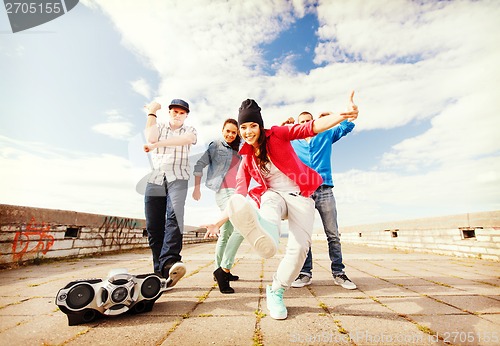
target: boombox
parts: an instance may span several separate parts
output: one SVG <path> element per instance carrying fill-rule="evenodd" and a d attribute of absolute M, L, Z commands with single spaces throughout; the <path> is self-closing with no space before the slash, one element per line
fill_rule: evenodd
<path fill-rule="evenodd" d="M 98 279 L 88 279 L 73 281 L 69 283 L 57 293 L 56 300 L 56 304 L 62 312 L 66 314 L 68 318 L 68 323 L 70 326 L 90 322 L 102 316 L 110 316 L 119 315 L 126 312 L 134 314 L 151 311 L 156 300 L 167 290 L 167 279 L 161 278 L 155 274 L 132 275 L 127 273 L 120 273 L 109 276 L 106 280 Z"/>

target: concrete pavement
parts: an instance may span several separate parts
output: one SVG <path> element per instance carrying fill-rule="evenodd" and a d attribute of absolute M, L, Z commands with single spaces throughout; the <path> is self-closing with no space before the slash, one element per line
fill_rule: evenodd
<path fill-rule="evenodd" d="M 232 271 L 240 280 L 231 284 L 237 293 L 226 295 L 220 293 L 212 278 L 214 243 L 190 244 L 183 248 L 183 259 L 188 269 L 186 276 L 170 291 L 164 293 L 156 302 L 151 312 L 135 315 L 126 314 L 99 319 L 87 324 L 68 326 L 67 318 L 54 303 L 56 293 L 71 280 L 89 278 L 105 278 L 112 268 L 127 268 L 130 274 L 151 273 L 151 262 L 149 250 L 48 263 L 0 271 L 0 344 L 5 345 L 291 345 L 438 345 L 449 344 L 472 345 L 500 345 L 500 267 L 498 262 L 401 251 L 357 245 L 342 244 L 347 275 L 358 285 L 358 289 L 350 291 L 334 285 L 331 275 L 326 242 L 318 241 L 313 242 L 314 265 L 312 285 L 297 289 L 292 287 L 284 294 L 290 317 L 283 321 L 270 319 L 265 303 L 265 285 L 269 283 L 283 253 L 286 239 L 282 239 L 280 253 L 268 261 L 258 258 L 244 241 L 237 256 L 237 262 Z"/>

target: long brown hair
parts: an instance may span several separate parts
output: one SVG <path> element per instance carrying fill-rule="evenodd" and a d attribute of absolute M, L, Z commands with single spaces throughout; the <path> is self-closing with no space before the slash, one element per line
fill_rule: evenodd
<path fill-rule="evenodd" d="M 264 173 L 266 174 L 270 172 L 266 165 L 266 164 L 270 162 L 270 161 L 267 154 L 267 141 L 264 127 L 259 125 L 260 129 L 260 134 L 258 140 L 259 148 L 259 152 L 257 156 L 259 169 Z"/>
<path fill-rule="evenodd" d="M 222 130 L 225 126 L 227 123 L 235 125 L 237 129 L 237 134 L 233 142 L 229 143 L 228 143 L 231 148 L 236 151 L 239 151 L 239 147 L 240 145 L 241 139 L 239 135 L 239 130 L 238 123 L 235 119 L 231 118 L 229 118 L 224 121 Z"/>

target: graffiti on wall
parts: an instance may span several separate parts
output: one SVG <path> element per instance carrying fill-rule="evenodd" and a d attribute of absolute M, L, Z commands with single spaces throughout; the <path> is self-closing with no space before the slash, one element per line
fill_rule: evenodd
<path fill-rule="evenodd" d="M 103 247 L 109 247 L 116 246 L 120 249 L 123 245 L 127 245 L 137 243 L 136 234 L 130 231 L 134 229 L 138 226 L 137 220 L 133 219 L 125 218 L 121 218 L 109 216 L 106 216 L 102 224 L 99 229 L 99 236 L 101 239 Z"/>
<path fill-rule="evenodd" d="M 47 232 L 50 231 L 50 226 L 45 224 L 43 221 L 41 225 L 37 225 L 35 218 L 31 218 L 31 222 L 27 224 L 26 229 L 16 232 L 13 242 L 12 248 L 13 260 L 16 261 L 21 260 L 26 254 L 35 253 L 39 253 L 46 254 L 53 245 L 54 243 L 54 237 Z"/>

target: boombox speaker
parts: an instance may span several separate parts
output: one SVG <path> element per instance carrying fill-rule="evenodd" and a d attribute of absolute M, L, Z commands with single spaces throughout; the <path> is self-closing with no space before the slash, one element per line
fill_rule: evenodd
<path fill-rule="evenodd" d="M 107 280 L 97 279 L 88 279 L 73 281 L 69 283 L 57 293 L 56 300 L 56 304 L 62 312 L 66 314 L 68 318 L 68 323 L 70 326 L 90 322 L 102 316 L 110 316 L 119 315 L 126 312 L 134 314 L 151 311 L 156 300 L 167 290 L 167 279 L 161 278 L 154 274 L 133 275 L 126 273 L 118 273 L 120 274 L 110 275 Z"/>

